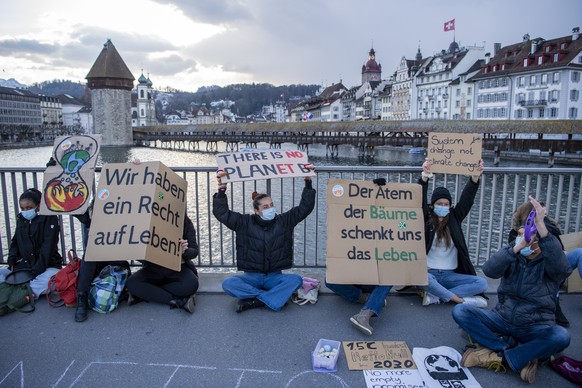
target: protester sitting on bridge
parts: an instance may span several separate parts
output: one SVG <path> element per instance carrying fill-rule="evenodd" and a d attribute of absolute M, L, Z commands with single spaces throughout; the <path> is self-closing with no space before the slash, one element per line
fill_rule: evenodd
<path fill-rule="evenodd" d="M 351 303 L 363 305 L 359 312 L 350 318 L 350 321 L 355 328 L 367 335 L 373 335 L 373 329 L 370 323 L 370 317 L 379 317 L 382 310 L 387 304 L 387 298 L 392 286 L 341 284 L 328 283 L 326 279 L 325 286 Z M 375 184 L 382 186 L 386 184 L 386 179 L 382 178 L 373 179 Z"/>
<path fill-rule="evenodd" d="M 302 285 L 302 277 L 296 274 L 283 274 L 282 270 L 290 269 L 293 264 L 293 231 L 295 226 L 306 218 L 314 209 L 316 192 L 313 188 L 311 178 L 305 177 L 305 185 L 299 205 L 286 212 L 278 214 L 271 198 L 268 194 L 252 193 L 254 214 L 240 214 L 229 209 L 226 192 L 226 183 L 221 182 L 225 172 L 217 170 L 218 192 L 213 195 L 213 215 L 225 226 L 236 232 L 236 257 L 238 270 L 245 272 L 226 278 L 221 285 L 228 295 L 239 298 L 236 309 L 239 313 L 246 310 L 266 306 L 275 311 L 281 310 L 294 292 Z M 309 164 L 307 168 L 313 170 L 313 166 Z"/>
<path fill-rule="evenodd" d="M 511 222 L 512 228 L 509 233 L 508 238 L 508 243 L 513 243 L 519 232 L 517 232 L 521 225 L 524 225 L 530 213 L 533 209 L 533 205 L 528 201 L 518 207 L 514 213 L 513 213 Z M 551 218 L 547 214 L 547 209 L 544 202 L 540 200 L 540 203 L 544 212 L 544 222 L 548 231 L 558 239 L 563 249 L 564 247 L 560 238 L 561 232 L 557 221 Z M 572 270 L 578 269 L 580 275 L 582 278 L 582 248 L 578 248 L 565 253 Z M 556 323 L 564 327 L 569 327 L 570 323 L 563 313 L 559 301 L 559 294 L 558 296 L 556 310 Z"/>
<path fill-rule="evenodd" d="M 182 247 L 182 257 L 181 270 L 177 271 L 143 260 L 143 268 L 130 276 L 127 282 L 129 293 L 128 305 L 133 305 L 142 301 L 154 302 L 168 305 L 172 308 L 180 308 L 192 314 L 195 308 L 195 294 L 199 288 L 198 274 L 192 260 L 197 257 L 199 252 L 194 225 L 187 215 L 185 217 L 182 237 L 179 241 Z"/>
<path fill-rule="evenodd" d="M 23 192 L 19 198 L 19 204 L 21 212 L 17 215 L 16 228 L 9 247 L 8 264 L 10 270 L 30 269 L 32 278 L 30 285 L 36 299 L 46 292 L 49 279 L 62 267 L 62 257 L 58 251 L 58 245 L 60 230 L 58 217 L 54 215 L 39 215 L 42 193 L 34 187 Z M 2 274 L 10 273 L 4 269 Z"/>
<path fill-rule="evenodd" d="M 422 185 L 423 195 L 423 210 L 425 222 L 425 239 L 427 255 L 428 277 L 428 286 L 419 286 L 423 295 L 423 306 L 452 301 L 456 303 L 464 303 L 483 308 L 487 306 L 487 299 L 478 295 L 486 292 L 488 285 L 486 279 L 477 276 L 473 265 L 470 259 L 466 242 L 462 231 L 461 224 L 470 211 L 479 186 L 479 179 L 484 169 L 482 159 L 477 168 L 477 175 L 471 176 L 466 185 L 456 206 L 452 206 L 452 198 L 449 190 L 444 187 L 438 187 L 433 191 L 429 207 L 427 202 L 428 180 L 433 175 L 430 171 L 431 162 L 428 158 L 423 164 L 423 172 L 418 182 Z"/>
<path fill-rule="evenodd" d="M 465 351 L 461 361 L 462 366 L 467 367 L 477 366 L 499 370 L 508 368 L 520 373 L 520 378 L 529 383 L 533 383 L 537 369 L 538 361 L 543 362 L 553 355 L 565 349 L 570 344 L 570 335 L 566 329 L 555 324 L 555 312 L 557 296 L 560 285 L 572 271 L 557 238 L 549 232 L 544 221 L 544 210 L 538 201 L 530 196 L 530 201 L 536 211 L 534 223 L 537 230 L 528 241 L 523 227 L 519 229 L 519 235 L 514 244 L 504 247 L 495 253 L 491 257 L 483 266 L 484 275 L 494 279 L 501 279 L 498 289 L 498 302 L 493 310 L 483 310 L 467 304 L 456 305 L 452 312 L 454 319 L 478 345 Z"/>

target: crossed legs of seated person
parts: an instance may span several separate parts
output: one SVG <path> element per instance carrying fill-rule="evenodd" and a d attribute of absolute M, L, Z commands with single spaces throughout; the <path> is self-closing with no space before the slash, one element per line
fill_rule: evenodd
<path fill-rule="evenodd" d="M 444 270 L 428 269 L 428 286 L 418 286 L 422 290 L 423 302 L 424 306 L 452 301 L 456 303 L 463 303 L 472 305 L 483 308 L 487 307 L 487 300 L 479 295 L 485 292 L 488 286 L 487 280 L 479 276 L 457 273 L 452 270 Z"/>
<path fill-rule="evenodd" d="M 229 295 L 239 299 L 236 308 L 236 312 L 240 312 L 254 308 L 267 307 L 274 311 L 280 311 L 287 303 L 294 291 L 298 289 L 302 284 L 302 280 L 301 276 L 294 274 L 284 274 L 280 271 L 276 271 L 265 274 L 250 272 L 246 272 L 229 277 L 224 280 L 222 284 L 223 290 Z"/>
<path fill-rule="evenodd" d="M 471 305 L 459 304 L 454 307 L 452 312 L 454 320 L 479 346 L 466 350 L 461 361 L 461 365 L 467 367 L 479 366 L 490 369 L 501 370 L 510 369 L 518 373 L 523 380 L 529 383 L 533 383 L 537 369 L 538 361 L 545 360 L 568 347 L 570 342 L 570 335 L 567 330 L 558 325 L 540 324 L 534 324 L 526 326 L 517 326 L 510 323 L 493 311 L 481 309 Z"/>
<path fill-rule="evenodd" d="M 198 278 L 186 264 L 182 264 L 181 271 L 175 271 L 152 264 L 144 264 L 144 267 L 129 277 L 127 284 L 129 295 L 128 304 L 132 305 L 142 301 L 153 302 L 168 305 L 172 308 L 178 308 L 193 314 L 195 303 L 195 294 L 199 287 Z"/>
<path fill-rule="evenodd" d="M 373 329 L 370 323 L 370 318 L 379 316 L 382 310 L 387 304 L 387 298 L 392 286 L 357 285 L 341 284 L 335 284 L 326 282 L 326 286 L 335 293 L 344 298 L 351 303 L 363 305 L 359 312 L 350 318 L 351 324 L 358 330 L 367 335 L 372 335 Z"/>

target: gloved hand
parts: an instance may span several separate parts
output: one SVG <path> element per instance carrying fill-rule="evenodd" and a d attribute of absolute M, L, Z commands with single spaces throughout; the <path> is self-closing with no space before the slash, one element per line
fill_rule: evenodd
<path fill-rule="evenodd" d="M 222 178 L 226 176 L 226 174 L 224 170 L 219 169 L 219 170 L 216 171 L 216 175 L 218 186 L 218 190 L 220 190 L 225 191 L 227 187 L 227 183 L 223 182 L 222 183 Z"/>
<path fill-rule="evenodd" d="M 377 178 L 373 180 L 373 183 L 379 186 L 382 186 L 386 185 L 386 179 L 384 178 Z"/>

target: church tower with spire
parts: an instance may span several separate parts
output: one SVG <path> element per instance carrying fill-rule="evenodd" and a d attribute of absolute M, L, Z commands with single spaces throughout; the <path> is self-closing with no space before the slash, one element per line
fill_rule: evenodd
<path fill-rule="evenodd" d="M 362 67 L 362 84 L 372 81 L 377 81 L 377 82 L 381 81 L 381 65 L 376 62 L 375 56 L 375 52 L 372 47 L 369 52 L 368 60 Z"/>
<path fill-rule="evenodd" d="M 124 146 L 133 144 L 133 135 L 131 123 L 131 92 L 133 85 L 134 77 L 109 38 L 86 77 L 88 87 L 91 91 L 91 96 L 94 126 L 94 134 L 102 134 L 102 146 Z"/>

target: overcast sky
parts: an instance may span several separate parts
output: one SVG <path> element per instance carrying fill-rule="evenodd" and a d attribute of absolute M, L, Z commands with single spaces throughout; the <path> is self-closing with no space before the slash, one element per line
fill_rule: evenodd
<path fill-rule="evenodd" d="M 268 0 L 19 0 L 2 2 L 0 14 L 0 78 L 15 80 L 27 84 L 59 78 L 82 82 L 109 37 L 137 80 L 142 71 L 150 77 L 156 89 L 168 86 L 195 92 L 200 86 L 238 83 L 265 82 L 276 85 L 297 84 L 320 84 L 326 86 L 341 80 L 348 87 L 360 84 L 362 65 L 366 62 L 370 47 L 374 48 L 385 79 L 395 71 L 402 56 L 413 59 L 419 45 L 424 57 L 447 48 L 454 37 L 461 46 L 485 46 L 485 52 L 492 51 L 495 41 L 507 45 L 521 41 L 524 34 L 549 39 L 570 35 L 573 27 L 582 27 L 582 0 L 298 0 L 290 1 Z M 443 32 L 443 24 L 450 19 L 456 19 L 455 32 Z"/>

